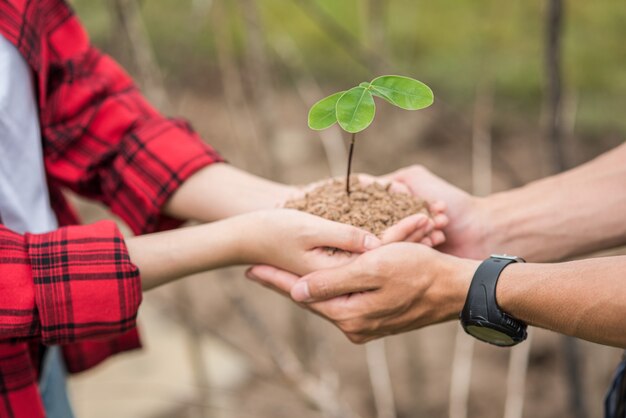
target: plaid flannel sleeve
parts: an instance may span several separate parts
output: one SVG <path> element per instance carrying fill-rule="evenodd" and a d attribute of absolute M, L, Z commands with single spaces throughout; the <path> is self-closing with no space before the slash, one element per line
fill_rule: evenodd
<path fill-rule="evenodd" d="M 141 285 L 138 270 L 130 261 L 122 235 L 113 221 L 102 221 L 91 225 L 64 227 L 49 233 L 19 235 L 0 224 L 0 341 L 19 341 L 36 339 L 45 344 L 62 344 L 85 339 L 106 338 L 123 333 L 135 327 L 138 308 L 142 298 Z"/>
<path fill-rule="evenodd" d="M 164 118 L 142 96 L 131 79 L 115 61 L 92 46 L 77 18 L 73 15 L 49 33 L 47 40 L 50 62 L 47 74 L 45 100 L 42 106 L 42 124 L 46 169 L 52 180 L 80 194 L 104 202 L 137 233 L 145 233 L 177 226 L 177 221 L 162 215 L 161 208 L 168 199 L 185 180 L 201 168 L 213 163 L 223 161 L 214 149 L 204 143 L 185 121 Z"/>

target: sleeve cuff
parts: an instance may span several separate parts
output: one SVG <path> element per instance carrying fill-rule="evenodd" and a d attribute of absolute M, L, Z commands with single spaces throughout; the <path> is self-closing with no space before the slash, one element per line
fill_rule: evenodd
<path fill-rule="evenodd" d="M 123 237 L 113 221 L 102 221 L 92 225 L 65 227 L 46 234 L 27 234 L 26 239 L 32 269 L 35 291 L 35 300 L 39 315 L 43 344 L 60 344 L 87 339 L 108 338 L 125 332 L 135 327 L 138 308 L 142 299 L 141 283 L 138 269 L 131 263 Z"/>
<path fill-rule="evenodd" d="M 143 234 L 177 227 L 185 221 L 162 215 L 162 207 L 183 182 L 199 170 L 213 163 L 224 162 L 223 158 L 211 147 L 202 140 L 184 121 L 164 119 L 160 122 L 147 124 L 133 132 L 132 136 L 126 143 L 128 144 L 127 155 L 117 168 L 122 180 L 120 188 L 124 189 L 112 194 L 120 198 L 109 203 L 114 213 L 121 215 L 136 234 Z"/>

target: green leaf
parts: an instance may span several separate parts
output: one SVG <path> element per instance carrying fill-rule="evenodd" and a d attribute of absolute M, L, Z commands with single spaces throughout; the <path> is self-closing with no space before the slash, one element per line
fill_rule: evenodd
<path fill-rule="evenodd" d="M 319 101 L 313 105 L 309 111 L 308 118 L 308 125 L 311 129 L 318 130 L 322 130 L 331 126 L 337 122 L 336 111 L 336 106 L 338 99 L 346 92 L 342 91 L 329 96 Z"/>
<path fill-rule="evenodd" d="M 379 91 L 374 88 L 376 87 L 372 87 L 370 91 L 371 91 L 372 95 L 383 99 L 390 103 L 395 105 L 391 99 L 386 95 Z"/>
<path fill-rule="evenodd" d="M 366 88 L 366 89 L 370 87 L 370 83 L 368 82 L 362 82 L 358 85 L 361 87 Z"/>
<path fill-rule="evenodd" d="M 368 127 L 374 119 L 375 113 L 375 105 L 373 97 L 369 90 L 359 86 L 351 89 L 344 93 L 337 102 L 336 107 L 336 116 L 340 126 L 346 131 L 350 133 L 356 133 L 361 131 Z"/>
<path fill-rule="evenodd" d="M 434 100 L 434 96 L 432 90 L 425 84 L 417 80 L 408 77 L 391 75 L 389 76 L 383 76 L 375 78 L 371 83 L 372 93 L 378 97 L 380 97 L 401 108 L 408 110 L 418 110 L 430 106 Z"/>

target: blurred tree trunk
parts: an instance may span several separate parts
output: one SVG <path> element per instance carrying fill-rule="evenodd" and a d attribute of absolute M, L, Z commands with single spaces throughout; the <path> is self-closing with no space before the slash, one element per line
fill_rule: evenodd
<path fill-rule="evenodd" d="M 490 81 L 482 81 L 477 85 L 472 127 L 472 194 L 479 196 L 488 196 L 492 190 L 492 142 L 493 108 L 493 91 Z M 449 399 L 449 418 L 467 418 L 475 339 L 469 338 L 460 326 L 455 337 L 455 347 L 452 362 L 452 368 Z"/>
<path fill-rule="evenodd" d="M 564 0 L 549 0 L 546 15 L 546 94 L 548 114 L 548 134 L 547 138 L 551 154 L 552 172 L 557 173 L 568 169 L 563 132 L 563 119 L 562 98 L 563 94 L 562 67 L 562 43 L 564 12 Z M 571 415 L 576 418 L 583 418 L 587 417 L 581 362 L 581 356 L 578 341 L 571 337 L 563 336 L 563 346 L 568 386 L 569 404 Z"/>
<path fill-rule="evenodd" d="M 216 58 L 219 69 L 219 74 L 233 132 L 239 148 L 242 150 L 241 155 L 244 160 L 246 169 L 261 175 L 267 175 L 271 170 L 270 150 L 259 135 L 255 122 L 255 118 L 251 110 L 249 101 L 243 87 L 241 70 L 235 58 L 234 43 L 229 23 L 229 17 L 225 10 L 226 0 L 215 0 L 212 8 L 211 21 L 216 47 Z"/>
<path fill-rule="evenodd" d="M 529 329 L 527 340 L 522 344 L 513 347 L 510 351 L 509 367 L 507 379 L 507 394 L 505 402 L 504 418 L 522 418 L 524 405 L 526 380 L 528 365 L 534 330 Z"/>
<path fill-rule="evenodd" d="M 397 414 L 394 395 L 386 352 L 386 339 L 381 339 L 368 343 L 365 348 L 366 352 L 367 363 L 374 399 L 377 418 L 396 418 Z"/>
<path fill-rule="evenodd" d="M 546 28 L 546 73 L 547 77 L 546 84 L 546 95 L 548 106 L 548 142 L 550 147 L 552 171 L 560 172 L 567 168 L 562 129 L 562 79 L 561 56 L 563 21 L 563 0 L 549 0 L 548 4 Z"/>
<path fill-rule="evenodd" d="M 244 19 L 246 40 L 244 78 L 251 93 L 251 105 L 254 111 L 259 129 L 260 142 L 271 151 L 278 128 L 278 109 L 271 74 L 271 69 L 267 54 L 267 46 L 265 40 L 265 35 L 259 11 L 258 1 L 253 0 L 238 0 L 240 10 Z M 281 173 L 272 157 L 269 153 L 266 175 L 278 181 Z"/>
<path fill-rule="evenodd" d="M 164 112 L 171 111 L 172 107 L 169 101 L 164 87 L 163 76 L 154 56 L 153 49 L 136 0 L 113 0 L 107 3 L 112 15 L 112 27 L 113 39 L 118 41 L 117 45 L 125 45 L 123 55 L 130 65 L 142 92 L 155 107 Z"/>

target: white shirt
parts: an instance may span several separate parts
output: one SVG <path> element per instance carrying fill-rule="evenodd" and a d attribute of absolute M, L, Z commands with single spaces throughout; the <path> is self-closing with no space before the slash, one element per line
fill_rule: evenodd
<path fill-rule="evenodd" d="M 43 159 L 42 142 L 33 77 L 29 67 L 17 49 L 0 34 L 0 218 L 5 226 L 19 233 L 29 232 L 38 233 L 46 232 L 58 228 L 56 218 L 51 208 L 45 174 Z"/>

